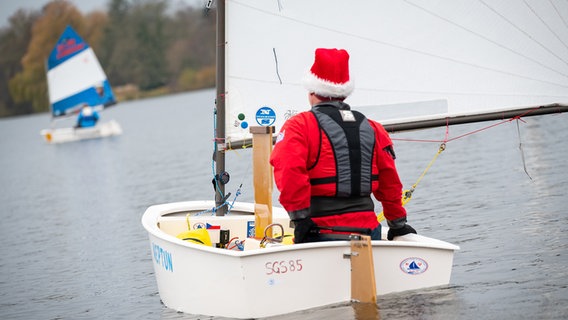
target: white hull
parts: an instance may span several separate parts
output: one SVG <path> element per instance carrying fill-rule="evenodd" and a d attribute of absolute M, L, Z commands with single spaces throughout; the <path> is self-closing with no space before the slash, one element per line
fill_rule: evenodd
<path fill-rule="evenodd" d="M 254 220 L 254 203 L 236 203 L 230 215 L 222 217 L 201 215 L 189 217 L 190 225 L 197 223 L 207 223 L 229 229 L 231 238 L 246 239 L 244 251 L 221 249 L 180 240 L 174 236 L 187 230 L 186 214 L 194 214 L 213 207 L 215 202 L 205 201 L 173 203 L 152 206 L 147 209 L 142 218 L 143 227 L 148 231 L 160 297 L 167 307 L 185 313 L 236 318 L 254 318 L 271 316 L 340 303 L 349 302 L 351 298 L 351 261 L 343 256 L 351 252 L 350 241 L 334 241 L 288 245 L 274 245 L 261 248 L 248 246 L 255 239 L 247 239 L 247 223 Z M 460 248 L 449 243 L 418 235 L 413 235 L 392 241 L 372 241 L 377 295 L 449 284 L 453 261 L 453 253 Z M 288 216 L 284 209 L 274 207 L 273 212 L 273 222 L 282 224 L 286 232 L 290 232 Z M 404 265 L 414 261 L 421 267 L 410 273 Z M 387 233 L 383 229 L 383 238 Z"/>
<path fill-rule="evenodd" d="M 83 140 L 107 137 L 122 134 L 122 129 L 119 123 L 114 120 L 110 120 L 110 121 L 99 123 L 96 126 L 88 128 L 75 128 L 71 127 L 50 129 L 43 129 L 40 133 L 48 143 L 63 143 Z"/>

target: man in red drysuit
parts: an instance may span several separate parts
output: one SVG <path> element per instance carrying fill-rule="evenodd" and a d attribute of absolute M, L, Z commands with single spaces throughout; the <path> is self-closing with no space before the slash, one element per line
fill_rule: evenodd
<path fill-rule="evenodd" d="M 387 240 L 416 231 L 406 223 L 406 212 L 401 203 L 402 185 L 394 163 L 395 155 L 390 137 L 381 124 L 366 118 L 363 114 L 351 110 L 349 105 L 342 101 L 353 92 L 353 83 L 350 79 L 348 66 L 349 54 L 344 49 L 328 49 L 320 48 L 315 50 L 315 61 L 303 83 L 308 90 L 311 110 L 299 113 L 286 121 L 278 135 L 270 160 L 274 170 L 275 181 L 280 193 L 279 201 L 287 211 L 294 224 L 295 243 L 318 241 L 325 239 L 331 230 L 343 232 L 356 228 L 367 231 L 373 240 L 380 240 L 381 229 L 375 213 L 371 193 L 381 203 L 389 228 Z"/>

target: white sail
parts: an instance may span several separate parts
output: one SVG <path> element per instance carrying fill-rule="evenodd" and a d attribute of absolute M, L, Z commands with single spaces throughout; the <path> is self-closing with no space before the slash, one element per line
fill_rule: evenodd
<path fill-rule="evenodd" d="M 67 26 L 55 45 L 47 60 L 47 78 L 49 98 L 52 116 L 61 117 L 77 113 L 83 105 L 106 107 L 116 103 L 110 84 L 92 48 L 75 32 L 71 26 Z"/>
<path fill-rule="evenodd" d="M 107 81 L 106 76 L 92 49 L 88 48 L 63 64 L 61 64 L 47 72 L 47 77 L 49 85 L 49 94 L 50 104 L 55 104 L 60 101 L 70 97 L 87 89 L 93 88 L 98 84 Z"/>
<path fill-rule="evenodd" d="M 374 113 L 382 114 L 377 120 L 384 123 L 403 122 L 415 118 L 441 118 L 467 114 L 478 114 L 558 103 L 568 105 L 568 2 L 531 0 L 475 1 L 456 0 L 434 1 L 383 1 L 277 0 L 235 0 L 226 3 L 226 137 L 228 142 L 249 138 L 247 125 L 275 125 L 277 131 L 291 114 L 308 109 L 307 94 L 300 81 L 313 61 L 314 50 L 319 47 L 346 48 L 350 54 L 350 71 L 355 84 L 355 91 L 346 101 L 355 109 L 374 106 Z"/>

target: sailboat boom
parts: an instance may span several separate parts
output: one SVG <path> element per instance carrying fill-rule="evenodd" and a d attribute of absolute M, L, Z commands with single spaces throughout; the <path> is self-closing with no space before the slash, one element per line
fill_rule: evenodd
<path fill-rule="evenodd" d="M 406 122 L 396 122 L 390 123 L 386 121 L 382 123 L 386 130 L 391 133 L 398 132 L 446 126 L 480 122 L 502 120 L 559 113 L 568 112 L 568 105 L 555 103 L 547 105 L 526 108 L 493 112 L 480 114 L 461 115 L 457 115 L 432 119 L 415 120 Z"/>

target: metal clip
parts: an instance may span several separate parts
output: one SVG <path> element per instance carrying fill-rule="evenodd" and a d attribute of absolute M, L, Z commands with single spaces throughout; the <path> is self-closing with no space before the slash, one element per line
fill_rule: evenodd
<path fill-rule="evenodd" d="M 358 256 L 360 254 L 357 252 L 349 252 L 351 253 L 347 253 L 343 254 L 343 258 L 345 259 L 349 259 L 353 256 L 354 257 Z"/>

